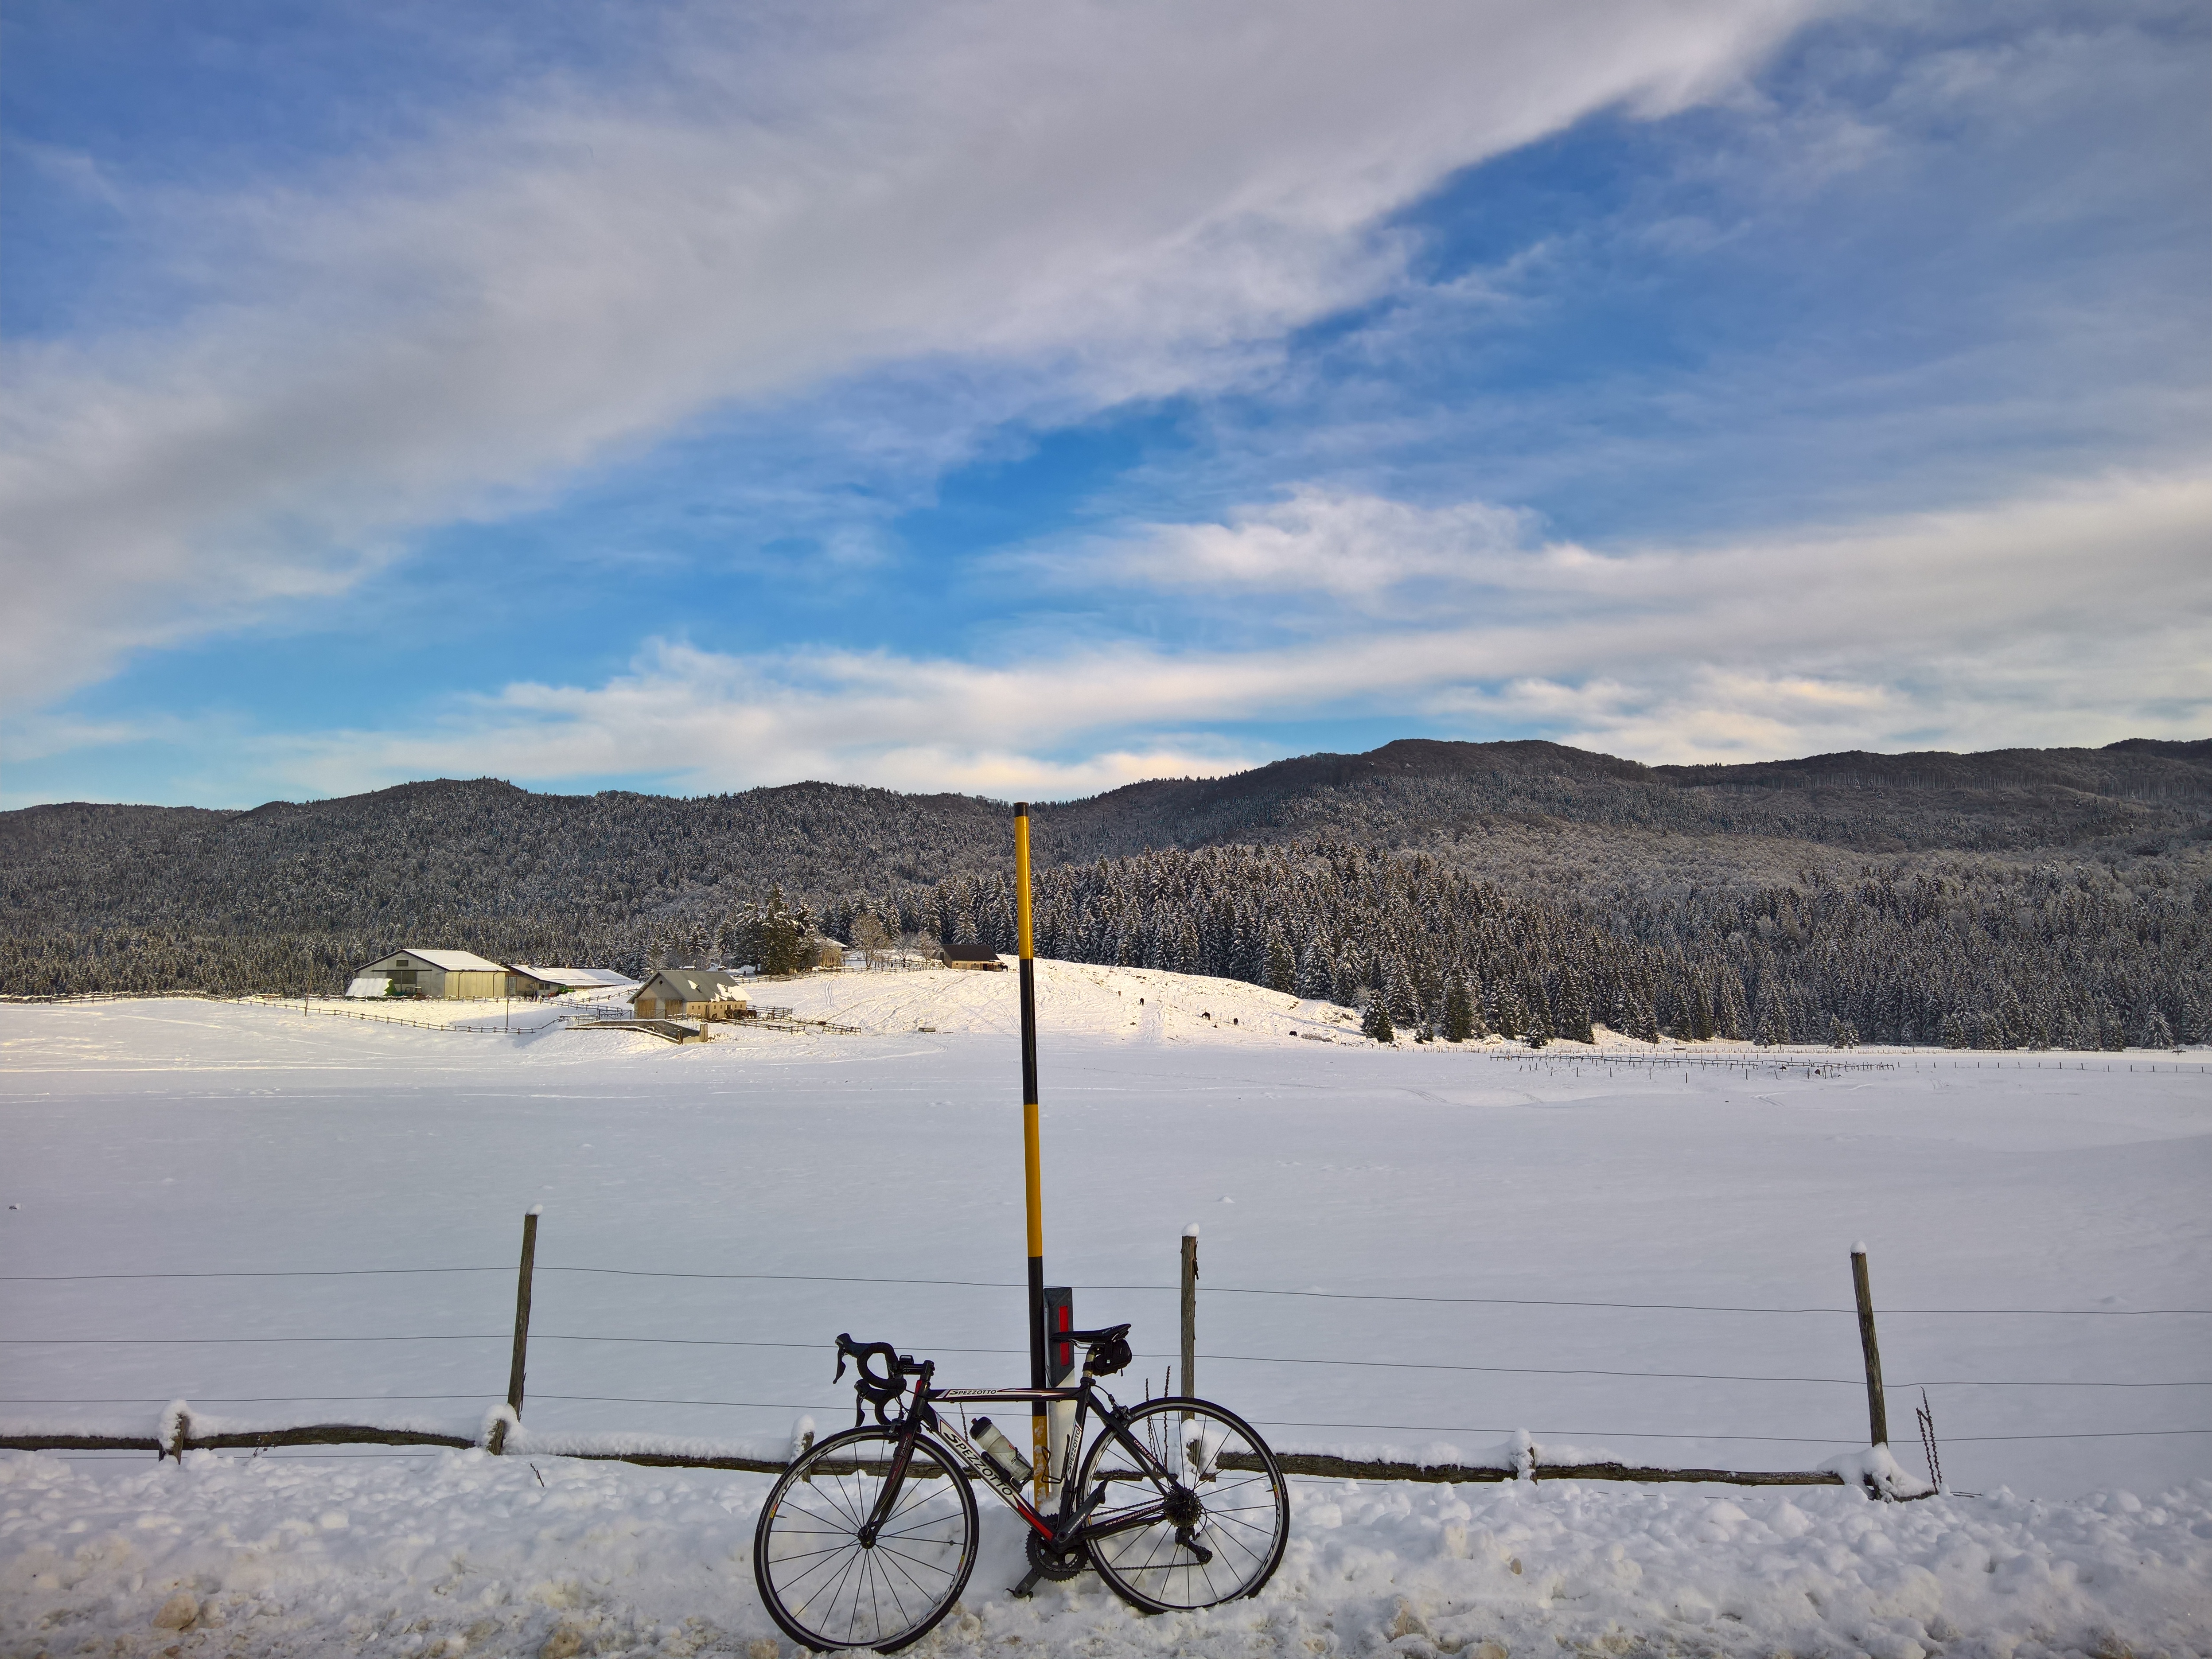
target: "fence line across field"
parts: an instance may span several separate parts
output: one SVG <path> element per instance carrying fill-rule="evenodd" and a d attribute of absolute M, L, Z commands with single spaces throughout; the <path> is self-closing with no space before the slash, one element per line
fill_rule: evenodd
<path fill-rule="evenodd" d="M 1750 1314 L 1849 1316 L 1856 1310 L 1839 1305 L 1768 1306 L 1582 1299 L 1419 1295 L 1207 1285 L 1210 1295 L 1263 1296 L 1370 1302 Z M 206 1269 L 65 1274 L 0 1274 L 0 1283 L 64 1283 L 246 1278 L 325 1278 L 513 1273 L 514 1267 L 501 1265 L 324 1269 Z M 1016 1282 L 927 1278 L 661 1270 L 539 1263 L 533 1271 L 685 1280 L 811 1283 L 1012 1290 L 1024 1288 Z M 1884 1316 L 2212 1316 L 2212 1308 L 2098 1309 L 1955 1308 L 1884 1308 Z M 1073 1287 L 1085 1293 L 1180 1293 L 1180 1285 L 1089 1285 Z"/>
<path fill-rule="evenodd" d="M 1863 1387 L 1863 1378 L 1669 1371 L 1580 1367 L 1558 1367 L 1238 1354 L 1206 1352 L 1206 1362 L 1273 1365 L 1328 1366 L 1486 1374 L 1849 1387 Z M 510 1341 L 510 1332 L 416 1334 L 88 1338 L 0 1338 L 3 1346 L 96 1346 L 489 1341 Z M 819 1340 L 738 1339 L 532 1332 L 531 1341 L 812 1351 L 827 1346 Z M 2103 1388 L 2148 1389 L 2212 1387 L 2212 1380 L 1909 1378 L 1890 1382 L 1890 1388 Z M 1026 1356 L 1027 1349 L 936 1345 L 929 1346 L 933 1353 L 1006 1357 Z M 1173 1362 L 1179 1358 L 1176 1351 L 1141 1351 L 1133 1357 Z"/>
<path fill-rule="evenodd" d="M 165 1439 L 52 1431 L 0 1437 L 0 1447 L 80 1451 L 237 1449 L 362 1443 L 456 1448 L 480 1445 L 498 1455 L 510 1433 L 520 1436 L 538 1212 L 526 1216 L 507 1399 L 478 1436 L 356 1423 L 193 1431 L 189 1408 L 173 1404 Z M 1209 1285 L 1218 1292 L 1382 1302 L 1423 1302 L 1786 1315 L 1856 1313 L 1864 1350 L 1872 1444 L 1887 1455 L 1886 1396 L 1889 1388 L 2181 1388 L 2212 1386 L 2212 1379 L 1931 1379 L 1886 1384 L 1881 1373 L 1863 1249 L 1852 1251 L 1856 1308 L 1778 1308 L 1532 1298 L 1431 1297 Z M 1859 1378 L 1219 1353 L 1205 1355 L 1206 1364 L 1304 1365 L 1499 1375 L 1733 1382 L 1759 1386 L 1861 1387 Z M 3 1338 L 0 1346 L 26 1347 L 500 1341 L 507 1332 L 313 1335 Z M 1368 1461 L 1318 1453 L 1286 1454 L 1285 1472 L 1348 1478 L 1490 1480 L 1538 1476 L 1536 1448 L 1526 1442 L 1516 1468 Z M 1607 1462 L 1542 1466 L 1548 1478 L 1668 1481 L 1708 1480 L 1745 1485 L 1847 1484 L 1833 1471 L 1747 1471 L 1668 1468 Z M 600 1456 L 659 1466 L 780 1469 L 773 1459 L 706 1455 L 696 1443 L 653 1451 L 650 1437 L 621 1436 L 621 1447 L 589 1445 L 605 1437 L 572 1436 L 530 1447 L 546 1455 Z M 309 1278 L 506 1271 L 471 1267 L 379 1269 L 191 1271 L 155 1273 L 6 1276 L 6 1283 L 52 1283 L 244 1278 Z M 1019 1287 L 988 1281 L 684 1273 L 548 1264 L 542 1271 L 718 1281 L 899 1284 L 1000 1290 Z M 1178 1291 L 1182 1299 L 1182 1394 L 1195 1395 L 1196 1230 L 1183 1237 L 1178 1285 L 1085 1286 L 1125 1292 Z M 820 1342 L 546 1332 L 538 1341 L 806 1351 Z M 548 1394 L 540 1400 L 596 1403 L 635 1403 L 711 1409 L 832 1409 L 820 1404 Z M 1814 1437 L 1612 1430 L 1544 1431 L 1555 1435 L 1780 1444 L 1833 1443 Z M 477 1395 L 213 1396 L 208 1404 L 365 1404 L 481 1397 Z M 1456 1434 L 1505 1432 L 1456 1425 L 1260 1419 L 1266 1426 Z M 1962 1443 L 2166 1437 L 2212 1431 L 2193 1428 L 1956 1437 Z M 2197 1314 L 2203 1310 L 1923 1310 L 1919 1311 L 2063 1316 L 2125 1313 Z M 1885 1474 L 1860 1472 L 1869 1490 L 1887 1497 L 1924 1495 L 1897 1488 L 1903 1477 L 1891 1461 Z M 42 1396 L 0 1403 L 52 1405 L 129 1404 L 125 1396 L 88 1401 Z M 1013 1357 L 1020 1350 L 939 1347 L 944 1353 Z M 1929 1446 L 1929 1492 L 1936 1490 L 1934 1449 Z M 1172 1370 L 1176 1354 L 1146 1352 Z"/>
<path fill-rule="evenodd" d="M 1539 1425 L 1528 1432 L 1553 1437 L 1802 1445 L 1832 1445 L 1833 1437 L 1648 1431 L 1618 1428 L 1561 1428 Z M 591 1395 L 538 1392 L 535 1399 L 568 1403 L 608 1403 L 661 1405 L 689 1407 L 827 1412 L 842 1409 L 844 1402 L 695 1400 L 661 1396 Z M 200 1395 L 195 1403 L 208 1405 L 377 1403 L 481 1401 L 482 1393 L 464 1394 L 246 1396 Z M 2212 1425 L 2200 1427 L 2003 1435 L 1945 1435 L 1945 1440 L 1954 1444 L 2174 1437 L 2212 1433 Z M 1508 1435 L 1519 1431 L 1494 1426 L 1461 1425 L 1367 1424 L 1304 1419 L 1272 1419 L 1255 1417 L 1249 1419 L 1261 1426 L 1364 1430 L 1463 1435 Z M 152 1394 L 86 1399 L 48 1398 L 0 1399 L 0 1404 L 76 1405 L 142 1405 L 158 1410 L 170 1396 Z"/>

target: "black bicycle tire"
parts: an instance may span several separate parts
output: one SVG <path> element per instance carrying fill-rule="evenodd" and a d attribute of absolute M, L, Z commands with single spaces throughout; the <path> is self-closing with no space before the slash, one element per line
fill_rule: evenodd
<path fill-rule="evenodd" d="M 782 1596 L 770 1579 L 770 1534 L 791 1488 L 823 1472 L 822 1465 L 834 1462 L 839 1453 L 866 1441 L 885 1445 L 887 1453 L 901 1436 L 901 1430 L 872 1425 L 848 1430 L 818 1442 L 789 1466 L 769 1494 L 756 1524 L 753 1549 L 754 1575 L 763 1604 L 780 1629 L 803 1647 L 817 1652 L 848 1651 L 866 1646 L 883 1655 L 896 1652 L 926 1636 L 958 1601 L 972 1572 L 979 1547 L 981 1526 L 970 1480 L 951 1450 L 925 1433 L 918 1436 L 916 1451 L 931 1456 L 945 1471 L 965 1521 L 966 1540 L 959 1565 L 945 1593 L 925 1618 L 888 1641 L 842 1643 L 804 1624 L 785 1607 Z"/>
<path fill-rule="evenodd" d="M 1091 1564 L 1112 1592 L 1132 1605 L 1152 1613 L 1188 1612 L 1258 1595 L 1279 1569 L 1288 1544 L 1290 1493 L 1271 1448 L 1244 1419 L 1215 1402 L 1194 1397 L 1170 1396 L 1145 1401 L 1131 1409 L 1130 1424 L 1170 1411 L 1208 1413 L 1220 1419 L 1241 1435 L 1261 1461 L 1263 1468 L 1252 1473 L 1265 1474 L 1270 1484 L 1278 1518 L 1271 1552 L 1257 1574 L 1234 1591 L 1209 1601 L 1185 1605 L 1158 1601 L 1123 1579 L 1111 1560 L 1111 1553 L 1092 1543 L 1090 1549 Z M 1095 1472 L 1102 1456 L 1119 1444 L 1110 1434 L 1103 1432 L 1086 1453 L 1079 1478 L 1079 1491 L 1087 1493 L 1093 1490 Z"/>

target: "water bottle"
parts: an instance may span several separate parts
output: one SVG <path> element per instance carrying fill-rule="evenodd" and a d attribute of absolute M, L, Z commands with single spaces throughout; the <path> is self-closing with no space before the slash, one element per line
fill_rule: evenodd
<path fill-rule="evenodd" d="M 988 1462 L 1012 1485 L 1020 1489 L 1030 1480 L 1033 1467 L 988 1417 L 978 1417 L 974 1422 L 970 1437 Z"/>

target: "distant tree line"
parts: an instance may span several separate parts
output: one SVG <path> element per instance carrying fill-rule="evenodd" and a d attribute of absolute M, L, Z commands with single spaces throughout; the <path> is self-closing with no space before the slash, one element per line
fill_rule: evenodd
<path fill-rule="evenodd" d="M 1304 848 L 1237 847 L 1155 852 L 1043 872 L 1036 890 L 1036 948 L 1042 956 L 1227 977 L 1383 1012 L 1396 1027 L 1431 1033 L 1589 1041 L 1595 1024 L 1638 1037 L 1828 1042 L 1942 1043 L 1952 1047 L 2107 1048 L 2212 1040 L 2212 889 L 2202 856 L 2185 873 L 2164 862 L 2136 867 L 2132 882 L 2098 863 L 2017 870 L 1963 859 L 1909 872 L 1869 871 L 1858 878 L 1596 902 L 1512 892 L 1424 854 L 1386 854 L 1339 842 Z M 1016 938 L 1009 878 L 944 882 L 919 897 L 844 900 L 828 913 L 833 927 L 869 913 L 897 927 L 1011 951 Z"/>
<path fill-rule="evenodd" d="M 2212 1040 L 2212 887 L 2161 864 L 2138 866 L 2133 881 L 2100 864 L 2013 870 L 1971 861 L 1838 880 L 1601 902 L 1512 892 L 1424 854 L 1382 854 L 1346 843 L 1302 848 L 1236 847 L 1158 851 L 1041 872 L 1036 890 L 1036 948 L 1043 956 L 1227 977 L 1370 1011 L 1416 1032 L 1589 1041 L 1597 1024 L 1633 1036 L 1724 1037 L 1761 1042 L 1942 1043 L 1953 1047 L 2112 1048 Z M 386 937 L 283 931 L 216 934 L 100 927 L 75 934 L 0 938 L 0 986 L 11 994 L 198 988 L 224 994 L 334 992 L 355 967 L 390 948 Z M 452 918 L 416 927 L 422 938 L 508 961 L 591 962 L 637 974 L 663 961 L 749 963 L 775 973 L 799 967 L 817 916 L 773 893 L 730 909 L 581 931 L 520 919 Z M 836 936 L 923 936 L 1011 951 L 1016 940 L 1010 878 L 996 875 L 833 901 L 818 922 Z"/>
<path fill-rule="evenodd" d="M 1163 780 L 1037 811 L 1039 951 L 1048 956 L 1223 975 L 1334 1000 L 1419 1034 L 1486 1030 L 1540 1041 L 1586 1036 L 1598 1023 L 1634 1036 L 2077 1047 L 2209 1040 L 2206 916 L 2212 905 L 2212 744 L 2129 742 L 2105 749 L 1966 756 L 1837 756 L 1749 767 L 1652 769 L 1546 744 L 1395 743 L 1364 756 L 1308 756 L 1223 780 Z M 501 960 L 644 969 L 666 961 L 799 964 L 817 930 L 860 945 L 930 940 L 1012 948 L 1010 823 L 1002 803 L 810 783 L 702 798 L 540 795 L 482 779 L 411 784 L 365 796 L 240 811 L 75 805 L 0 812 L 0 994 L 336 992 L 356 967 L 402 946 L 465 948 Z"/>

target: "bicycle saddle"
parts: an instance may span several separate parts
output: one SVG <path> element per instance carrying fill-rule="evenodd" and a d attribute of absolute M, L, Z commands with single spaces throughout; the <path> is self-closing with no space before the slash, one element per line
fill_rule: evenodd
<path fill-rule="evenodd" d="M 1088 1330 L 1071 1330 L 1050 1333 L 1050 1340 L 1056 1342 L 1068 1342 L 1088 1345 L 1107 1342 L 1126 1338 L 1132 1324 L 1125 1322 L 1114 1326 Z"/>

